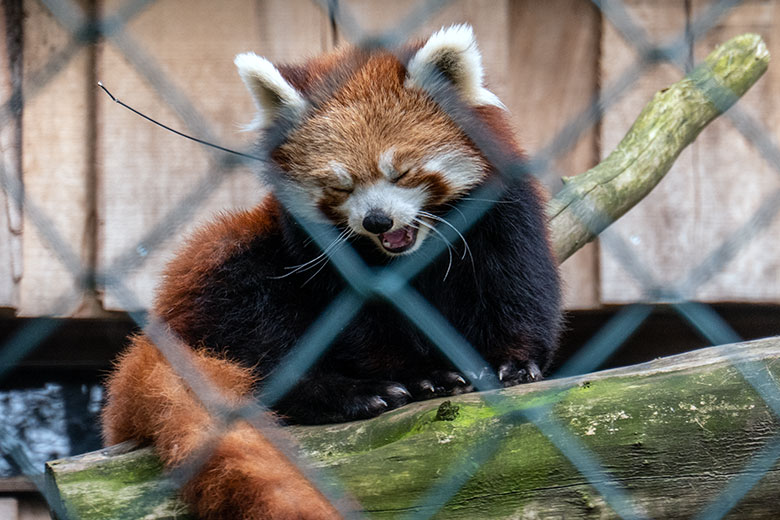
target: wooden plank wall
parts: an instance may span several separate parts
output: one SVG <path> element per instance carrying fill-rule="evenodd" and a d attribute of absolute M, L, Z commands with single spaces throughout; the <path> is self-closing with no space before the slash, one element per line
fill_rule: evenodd
<path fill-rule="evenodd" d="M 42 499 L 35 498 L 31 499 L 23 495 L 20 497 L 10 497 L 4 496 L 0 497 L 0 519 L 7 520 L 48 520 L 52 518 L 47 506 Z"/>
<path fill-rule="evenodd" d="M 137 303 L 123 300 L 118 293 L 109 291 L 102 296 L 105 309 L 118 310 L 149 305 L 159 273 L 180 241 L 194 226 L 220 211 L 249 206 L 259 201 L 265 191 L 246 168 L 220 173 L 210 150 L 154 126 L 117 106 L 107 96 L 100 96 L 98 104 L 97 129 L 97 152 L 100 225 L 98 240 L 98 268 L 108 269 L 129 252 L 134 268 L 122 272 L 130 292 L 137 296 Z M 330 43 L 328 18 L 311 2 L 231 0 L 224 2 L 201 0 L 185 2 L 166 0 L 154 3 L 127 26 L 126 33 L 157 63 L 172 87 L 185 95 L 214 131 L 213 139 L 228 147 L 241 148 L 249 144 L 253 136 L 238 131 L 240 125 L 250 123 L 254 114 L 253 104 L 235 70 L 233 59 L 236 54 L 251 50 L 275 60 L 293 60 L 321 52 Z M 110 41 L 100 47 L 97 63 L 98 74 L 116 95 L 156 118 L 187 132 L 187 125 L 120 51 L 119 42 Z M 167 239 L 157 246 L 138 245 L 146 235 L 199 186 L 209 182 L 214 189 L 199 207 L 187 215 L 184 225 L 166 230 Z M 105 13 L 113 12 L 122 2 L 111 0 L 105 2 Z"/>
<path fill-rule="evenodd" d="M 238 148 L 252 139 L 236 129 L 252 117 L 252 104 L 231 63 L 234 54 L 251 49 L 276 61 L 292 61 L 327 50 L 345 37 L 310 0 L 157 0 L 135 16 L 122 33 L 92 49 L 83 49 L 61 74 L 24 107 L 22 173 L 28 196 L 46 212 L 85 264 L 108 270 L 119 264 L 129 293 L 110 291 L 76 298 L 65 311 L 65 315 L 99 315 L 105 311 L 149 306 L 160 270 L 182 239 L 196 225 L 218 211 L 250 205 L 260 198 L 264 190 L 247 169 L 219 174 L 217 155 L 149 124 L 114 104 L 92 85 L 99 78 L 122 100 L 176 128 L 192 131 L 175 109 L 177 91 L 185 94 L 221 144 Z M 591 100 L 601 85 L 609 85 L 637 56 L 589 1 L 579 0 L 460 0 L 424 19 L 413 34 L 422 37 L 444 25 L 467 21 L 474 26 L 493 88 L 507 105 L 524 146 L 532 155 L 543 149 Z M 681 159 L 656 191 L 614 228 L 659 281 L 678 280 L 692 264 L 739 226 L 780 179 L 726 122 L 716 122 Z M 14 307 L 23 315 L 45 314 L 56 296 L 73 288 L 72 279 L 26 219 L 18 264 L 10 253 L 18 232 L 9 217 L 0 214 L 0 307 Z M 654 91 L 680 78 L 681 72 L 668 64 L 647 69 L 630 92 L 608 109 L 601 124 L 588 129 L 543 173 L 544 182 L 554 191 L 560 187 L 560 176 L 583 172 L 612 148 Z M 698 289 L 694 296 L 705 300 L 780 301 L 778 241 L 778 223 L 754 239 L 723 273 Z M 640 299 L 643 293 L 604 244 L 592 244 L 564 265 L 567 307 L 590 308 Z M 780 55 L 775 38 L 780 0 L 757 0 L 735 10 L 690 51 L 697 58 L 732 34 L 752 29 L 764 35 L 776 57 Z M 629 12 L 655 42 L 678 34 L 708 0 L 629 0 Z M 25 0 L 25 77 L 29 77 L 53 52 L 67 44 L 68 35 L 37 0 Z M 342 0 L 364 28 L 378 30 L 404 18 L 416 5 L 416 1 Z M 746 108 L 777 135 L 780 107 L 774 100 L 779 76 L 774 68 L 749 95 Z M 199 206 L 189 202 L 180 224 L 162 230 L 166 240 L 149 245 L 148 236 L 180 203 L 210 184 L 217 187 Z M 156 63 L 151 78 L 120 50 L 134 47 Z M 103 15 L 113 14 L 122 0 L 98 0 L 97 9 Z M 162 94 L 151 87 L 157 69 L 166 80 Z M 7 82 L 0 67 L 0 89 Z"/>
<path fill-rule="evenodd" d="M 703 131 L 695 143 L 681 154 L 674 166 L 654 192 L 616 224 L 612 230 L 623 241 L 634 260 L 628 264 L 645 270 L 658 282 L 669 284 L 685 281 L 691 269 L 699 264 L 726 239 L 735 234 L 743 234 L 740 230 L 767 197 L 780 189 L 780 173 L 772 168 L 724 116 Z M 773 224 L 756 235 L 721 272 L 686 294 L 686 298 L 704 301 L 731 301 L 778 302 L 780 298 L 780 217 Z M 780 1 L 750 0 L 734 9 L 688 51 L 697 60 L 703 59 L 716 45 L 737 34 L 755 31 L 763 36 L 773 57 L 780 56 L 777 30 L 780 25 Z M 602 126 L 602 157 L 609 152 L 628 128 L 645 102 L 658 89 L 680 77 L 680 70 L 670 65 L 659 65 L 645 71 L 628 95 L 607 111 Z M 691 4 L 666 0 L 626 0 L 629 12 L 641 25 L 652 41 L 660 43 L 678 35 L 710 6 L 710 0 L 695 1 Z M 643 290 L 607 241 L 601 240 L 601 303 L 625 303 L 644 298 Z M 780 88 L 778 68 L 774 63 L 766 75 L 741 101 L 740 106 L 766 129 L 767 135 L 778 144 L 780 109 L 776 94 Z M 602 46 L 602 85 L 609 85 L 637 55 L 610 24 L 605 24 Z"/>
<path fill-rule="evenodd" d="M 780 171 L 770 166 L 765 157 L 727 120 L 721 118 L 708 128 L 693 145 L 694 167 L 696 203 L 686 224 L 695 230 L 701 250 L 709 252 L 723 237 L 745 233 L 739 230 L 767 199 L 780 190 Z M 765 76 L 744 98 L 740 108 L 757 122 L 776 145 L 780 142 L 780 42 L 780 1 L 751 0 L 729 14 L 693 48 L 695 59 L 703 59 L 717 43 L 746 32 L 758 33 L 764 37 L 773 61 Z M 722 272 L 703 285 L 694 295 L 697 299 L 708 301 L 737 300 L 780 302 L 780 214 L 771 224 L 749 241 Z M 693 0 L 693 17 L 699 15 L 711 4 L 712 0 Z"/>

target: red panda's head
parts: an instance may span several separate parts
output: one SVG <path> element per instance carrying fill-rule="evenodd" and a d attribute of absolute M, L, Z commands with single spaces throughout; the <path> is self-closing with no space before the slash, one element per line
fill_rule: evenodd
<path fill-rule="evenodd" d="M 435 224 L 435 213 L 483 181 L 491 168 L 485 158 L 463 132 L 421 88 L 433 69 L 447 78 L 462 102 L 474 107 L 489 107 L 503 111 L 503 105 L 484 85 L 481 58 L 470 26 L 457 25 L 438 31 L 422 44 L 405 50 L 409 59 L 404 62 L 388 51 L 371 52 L 348 48 L 316 58 L 299 67 L 277 66 L 251 52 L 237 56 L 235 63 L 259 110 L 255 126 L 261 130 L 270 127 L 281 117 L 293 117 L 294 127 L 272 156 L 285 173 L 285 189 L 297 190 L 310 205 L 310 216 L 323 216 L 355 233 L 369 237 L 388 255 L 407 254 L 417 249 Z"/>

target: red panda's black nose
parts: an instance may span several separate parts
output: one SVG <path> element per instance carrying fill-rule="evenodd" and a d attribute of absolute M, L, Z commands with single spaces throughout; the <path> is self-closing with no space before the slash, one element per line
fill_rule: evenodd
<path fill-rule="evenodd" d="M 391 229 L 393 225 L 393 219 L 380 210 L 372 210 L 363 218 L 363 227 L 369 232 L 377 234 L 383 233 Z"/>

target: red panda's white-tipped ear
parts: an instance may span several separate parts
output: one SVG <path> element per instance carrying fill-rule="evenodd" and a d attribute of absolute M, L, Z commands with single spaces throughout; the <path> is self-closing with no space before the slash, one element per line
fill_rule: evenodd
<path fill-rule="evenodd" d="M 262 128 L 270 126 L 284 110 L 288 111 L 288 116 L 298 116 L 306 109 L 307 103 L 303 95 L 284 78 L 276 67 L 269 60 L 253 53 L 249 52 L 237 55 L 234 62 L 243 81 L 252 95 L 253 99 L 259 110 L 259 115 L 251 126 Z"/>
<path fill-rule="evenodd" d="M 477 46 L 471 26 L 463 24 L 443 28 L 434 33 L 407 63 L 407 77 L 405 85 L 411 88 L 423 88 L 431 76 L 431 71 L 437 71 L 445 76 L 458 91 L 464 100 L 474 106 L 493 105 L 506 108 L 496 95 L 486 89 L 483 82 L 484 74 L 481 55 Z"/>

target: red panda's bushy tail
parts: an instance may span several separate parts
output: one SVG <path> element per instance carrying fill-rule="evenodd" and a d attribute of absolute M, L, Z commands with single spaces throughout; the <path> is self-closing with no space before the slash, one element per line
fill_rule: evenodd
<path fill-rule="evenodd" d="M 228 519 L 320 520 L 340 518 L 335 509 L 263 435 L 248 424 L 239 422 L 219 440 L 211 457 L 199 473 L 181 489 L 182 496 L 200 519 Z M 145 336 L 136 336 L 107 382 L 107 401 L 102 417 L 104 439 L 107 445 L 129 440 L 152 443 L 167 468 L 177 467 L 204 444 L 216 425 L 214 420 L 151 342 Z M 255 379 L 248 369 L 200 351 L 192 355 L 196 365 L 230 404 L 236 404 L 250 394 Z"/>

